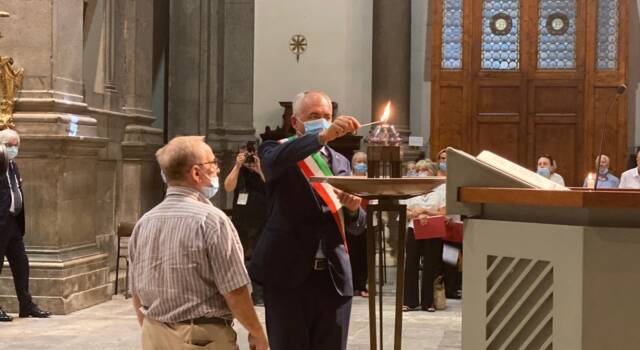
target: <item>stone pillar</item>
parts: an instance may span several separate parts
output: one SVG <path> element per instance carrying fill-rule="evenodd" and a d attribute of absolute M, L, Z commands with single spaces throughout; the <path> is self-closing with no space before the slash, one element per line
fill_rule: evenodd
<path fill-rule="evenodd" d="M 163 199 L 164 188 L 160 175 L 160 170 L 154 156 L 155 152 L 162 144 L 162 130 L 150 126 L 154 120 L 152 109 L 153 56 L 154 0 L 138 0 L 117 3 L 123 8 L 124 25 L 122 35 L 124 49 L 123 94 L 125 98 L 123 110 L 127 117 L 123 140 L 121 144 L 122 160 L 118 222 L 135 222 L 147 211 Z"/>
<path fill-rule="evenodd" d="M 204 135 L 218 158 L 222 159 L 222 172 L 220 176 L 222 181 L 232 166 L 239 147 L 250 140 L 255 140 L 255 130 L 253 124 L 253 54 L 254 32 L 254 0 L 235 0 L 219 1 L 197 0 L 190 1 L 172 0 L 170 5 L 171 9 L 169 74 L 168 93 L 169 103 L 168 134 L 169 138 L 179 135 Z M 221 190 L 212 201 L 221 208 L 230 208 L 232 197 Z"/>
<path fill-rule="evenodd" d="M 116 85 L 116 41 L 118 26 L 116 9 L 117 9 L 116 0 L 103 0 L 104 12 L 104 35 L 103 39 L 104 45 L 104 91 L 103 108 L 106 110 L 117 110 L 119 106 L 118 93 Z"/>
<path fill-rule="evenodd" d="M 394 124 L 404 138 L 410 134 L 410 77 L 411 27 L 411 0 L 373 0 L 372 77 L 372 109 L 375 120 L 379 119 L 388 100 L 392 100 L 394 111 L 390 122 Z"/>
<path fill-rule="evenodd" d="M 110 298 L 108 279 L 107 255 L 97 250 L 95 225 L 98 167 L 98 152 L 105 147 L 107 140 L 98 136 L 96 119 L 91 116 L 84 101 L 83 70 L 83 0 L 41 0 L 27 1 L 14 0 L 3 2 L 3 10 L 12 13 L 12 17 L 2 23 L 4 39 L 0 39 L 0 53 L 13 57 L 17 65 L 25 68 L 25 80 L 16 105 L 15 120 L 22 139 L 20 155 L 17 160 L 24 180 L 25 204 L 27 223 L 25 239 L 31 267 L 30 286 L 34 301 L 44 308 L 60 315 L 105 301 Z M 17 312 L 17 303 L 13 289 L 13 283 L 8 267 L 0 277 L 0 304 L 10 311 Z"/>

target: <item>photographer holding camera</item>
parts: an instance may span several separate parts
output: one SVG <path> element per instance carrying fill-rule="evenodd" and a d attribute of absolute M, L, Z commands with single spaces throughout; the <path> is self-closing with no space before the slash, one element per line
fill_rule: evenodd
<path fill-rule="evenodd" d="M 224 187 L 227 192 L 233 192 L 234 196 L 232 216 L 232 221 L 237 230 L 243 246 L 245 255 L 245 264 L 250 261 L 255 246 L 266 222 L 266 194 L 265 179 L 260 166 L 260 160 L 255 153 L 255 142 L 248 142 L 246 146 L 240 148 L 234 166 L 224 181 Z M 255 304 L 262 304 L 262 292 L 260 286 L 254 285 L 252 296 Z"/>

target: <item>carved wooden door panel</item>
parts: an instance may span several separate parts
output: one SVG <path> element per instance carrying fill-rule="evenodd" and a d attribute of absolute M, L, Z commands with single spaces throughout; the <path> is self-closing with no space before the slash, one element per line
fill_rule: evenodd
<path fill-rule="evenodd" d="M 604 112 L 618 85 L 624 83 L 626 74 L 626 2 L 622 0 L 540 0 L 536 1 L 514 0 L 438 0 L 434 3 L 432 81 L 431 149 L 433 153 L 446 146 L 453 146 L 475 154 L 485 149 L 490 150 L 534 170 L 537 156 L 550 153 L 557 161 L 558 171 L 569 185 L 580 186 L 587 172 L 592 171 Z M 604 152 L 612 157 L 613 168 L 618 174 L 624 168 L 626 155 L 626 103 L 623 95 L 608 117 L 607 143 Z"/>

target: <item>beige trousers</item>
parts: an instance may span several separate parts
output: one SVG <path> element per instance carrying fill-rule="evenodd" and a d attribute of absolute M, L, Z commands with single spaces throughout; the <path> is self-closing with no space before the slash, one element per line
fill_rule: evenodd
<path fill-rule="evenodd" d="M 237 335 L 231 326 L 215 324 L 199 324 L 164 323 L 145 318 L 143 323 L 142 332 L 142 350 L 195 350 L 199 349 L 214 350 L 239 350 L 237 343 Z"/>

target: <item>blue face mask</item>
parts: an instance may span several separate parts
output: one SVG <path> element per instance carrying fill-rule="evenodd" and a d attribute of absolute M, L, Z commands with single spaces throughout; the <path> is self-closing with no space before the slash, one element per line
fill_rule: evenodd
<path fill-rule="evenodd" d="M 406 176 L 409 177 L 413 177 L 417 176 L 417 172 L 414 170 L 408 170 Z"/>
<path fill-rule="evenodd" d="M 12 146 L 10 147 L 6 147 L 6 153 L 9 159 L 12 160 L 17 157 L 18 153 L 18 147 L 16 146 Z"/>
<path fill-rule="evenodd" d="M 329 128 L 331 124 L 330 122 L 323 118 L 318 118 L 320 119 L 316 119 L 308 121 L 303 124 L 304 126 L 304 133 L 305 135 L 310 134 L 315 134 L 320 133 L 320 132 Z"/>
<path fill-rule="evenodd" d="M 217 176 L 211 177 L 204 175 L 210 180 L 211 184 L 210 185 L 202 188 L 202 192 L 205 197 L 208 198 L 212 198 L 218 192 L 219 188 L 219 179 Z"/>
<path fill-rule="evenodd" d="M 538 174 L 547 178 L 549 178 L 551 174 L 550 171 L 550 169 L 545 167 L 539 167 L 538 166 L 537 171 Z"/>
<path fill-rule="evenodd" d="M 363 174 L 361 173 L 366 173 L 368 169 L 366 163 L 358 163 L 354 165 L 354 171 L 357 173 Z"/>
<path fill-rule="evenodd" d="M 447 170 L 447 164 L 444 160 L 443 162 L 439 162 L 439 170 L 443 171 L 441 172 L 446 172 Z"/>

